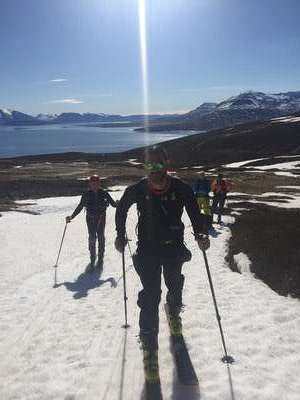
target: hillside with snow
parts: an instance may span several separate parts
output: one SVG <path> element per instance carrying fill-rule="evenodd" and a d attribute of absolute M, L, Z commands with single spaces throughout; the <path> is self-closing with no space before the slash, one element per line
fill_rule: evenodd
<path fill-rule="evenodd" d="M 79 197 L 63 197 L 21 202 L 22 210 L 32 213 L 3 212 L 0 226 L 0 258 L 1 262 L 0 299 L 0 352 L 0 398 L 7 400 L 29 400 L 54 399 L 77 400 L 145 400 L 144 378 L 141 353 L 138 342 L 138 312 L 136 300 L 140 284 L 132 265 L 129 251 L 126 252 L 126 262 L 129 330 L 124 330 L 121 326 L 124 322 L 122 269 L 121 258 L 114 248 L 114 209 L 108 208 L 106 232 L 106 252 L 102 276 L 95 273 L 84 274 L 88 262 L 87 235 L 83 212 L 68 226 L 57 271 L 57 284 L 54 289 L 54 266 L 64 226 L 64 219 L 77 205 Z M 183 315 L 183 329 L 191 358 L 199 380 L 199 387 L 185 387 L 179 384 L 170 349 L 169 333 L 162 305 L 160 311 L 159 361 L 163 399 L 190 400 L 254 400 L 298 400 L 300 391 L 299 373 L 300 361 L 300 300 L 278 295 L 249 271 L 250 262 L 246 253 L 236 254 L 236 262 L 242 274 L 232 272 L 225 260 L 234 216 L 225 217 L 224 224 L 215 226 L 211 239 L 211 247 L 207 253 L 228 350 L 235 359 L 235 363 L 227 366 L 220 361 L 223 353 L 216 317 L 202 256 L 193 238 L 188 218 L 185 214 L 186 241 L 193 254 L 192 261 L 184 265 L 186 280 L 183 298 L 186 306 Z M 133 252 L 135 240 L 136 213 L 133 207 L 128 218 L 128 234 Z M 120 198 L 124 189 L 115 187 L 111 193 L 115 199 Z"/>

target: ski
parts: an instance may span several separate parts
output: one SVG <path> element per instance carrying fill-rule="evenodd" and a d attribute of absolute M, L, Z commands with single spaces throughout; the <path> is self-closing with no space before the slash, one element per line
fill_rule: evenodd
<path fill-rule="evenodd" d="M 163 400 L 162 394 L 160 381 L 156 382 L 158 383 L 152 383 L 146 382 L 145 385 L 145 397 L 144 395 L 145 400 Z"/>
<path fill-rule="evenodd" d="M 179 381 L 184 385 L 198 385 L 199 382 L 189 355 L 187 347 L 182 333 L 177 335 L 172 334 L 170 329 L 171 340 L 171 348 L 175 362 Z M 169 309 L 167 304 L 165 304 L 165 310 L 168 322 L 170 328 L 170 320 Z"/>
<path fill-rule="evenodd" d="M 145 378 L 145 400 L 163 400 L 161 389 L 158 361 L 158 356 L 157 352 L 151 353 L 147 350 L 143 350 L 143 359 Z"/>

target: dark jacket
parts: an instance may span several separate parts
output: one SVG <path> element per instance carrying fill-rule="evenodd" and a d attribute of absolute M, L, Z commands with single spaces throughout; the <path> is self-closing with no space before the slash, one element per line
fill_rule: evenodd
<path fill-rule="evenodd" d="M 110 205 L 116 208 L 116 203 L 109 194 L 109 193 L 101 189 L 96 192 L 89 190 L 82 195 L 80 202 L 76 208 L 71 216 L 73 218 L 80 213 L 85 206 L 87 214 L 87 217 L 95 217 L 99 216 L 106 211 L 106 208 Z"/>
<path fill-rule="evenodd" d="M 194 192 L 197 197 L 208 197 L 211 190 L 211 185 L 210 180 L 206 178 L 202 179 L 201 178 L 197 180 L 194 186 Z"/>
<path fill-rule="evenodd" d="M 181 220 L 184 207 L 185 207 L 190 219 L 195 233 L 207 233 L 206 228 L 205 221 L 200 214 L 196 199 L 191 188 L 179 179 L 170 177 L 170 185 L 167 191 L 161 195 L 153 193 L 149 187 L 147 178 L 143 179 L 136 184 L 128 187 L 125 191 L 118 205 L 116 213 L 116 225 L 117 235 L 121 237 L 125 237 L 125 227 L 128 210 L 132 204 L 136 203 L 138 214 L 138 247 L 154 248 L 158 245 L 169 243 L 182 243 L 184 234 L 184 225 Z"/>

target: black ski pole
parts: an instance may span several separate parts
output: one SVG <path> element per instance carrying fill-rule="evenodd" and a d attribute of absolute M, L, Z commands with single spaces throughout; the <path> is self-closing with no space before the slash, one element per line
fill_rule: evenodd
<path fill-rule="evenodd" d="M 122 260 L 123 278 L 123 284 L 124 302 L 125 319 L 125 323 L 122 327 L 126 329 L 131 325 L 128 324 L 127 317 L 127 300 L 126 283 L 126 278 L 125 261 L 125 247 L 122 252 Z"/>
<path fill-rule="evenodd" d="M 129 243 L 130 239 L 129 240 L 126 232 L 125 236 L 127 243 L 127 244 L 129 251 L 130 256 L 133 261 L 133 255 L 131 249 L 131 247 Z"/>
<path fill-rule="evenodd" d="M 204 250 L 202 250 L 204 258 L 207 273 L 211 291 L 212 295 L 218 323 L 222 340 L 223 347 L 225 355 L 222 357 L 221 361 L 227 364 L 230 364 L 234 362 L 234 358 L 231 356 L 227 354 L 227 348 L 226 350 L 225 340 L 221 323 L 221 318 L 219 314 L 215 295 L 211 276 L 208 264 L 206 253 Z"/>
<path fill-rule="evenodd" d="M 58 262 L 60 255 L 64 239 L 67 227 L 67 223 L 66 222 L 64 229 L 61 241 L 59 250 L 56 262 L 54 266 L 55 270 L 54 285 L 55 288 L 57 284 L 57 272 Z"/>

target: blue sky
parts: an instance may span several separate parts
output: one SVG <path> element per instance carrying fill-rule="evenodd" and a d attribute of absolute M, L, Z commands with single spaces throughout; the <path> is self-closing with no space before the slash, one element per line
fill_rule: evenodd
<path fill-rule="evenodd" d="M 138 0 L 1 0 L 0 25 L 1 42 L 0 47 L 0 106 L 35 114 L 42 112 L 97 112 L 126 114 L 143 112 L 143 90 L 141 67 Z M 206 101 L 219 101 L 246 90 L 258 90 L 269 92 L 300 90 L 300 0 L 146 0 L 147 29 L 149 112 L 179 112 L 193 109 Z"/>

